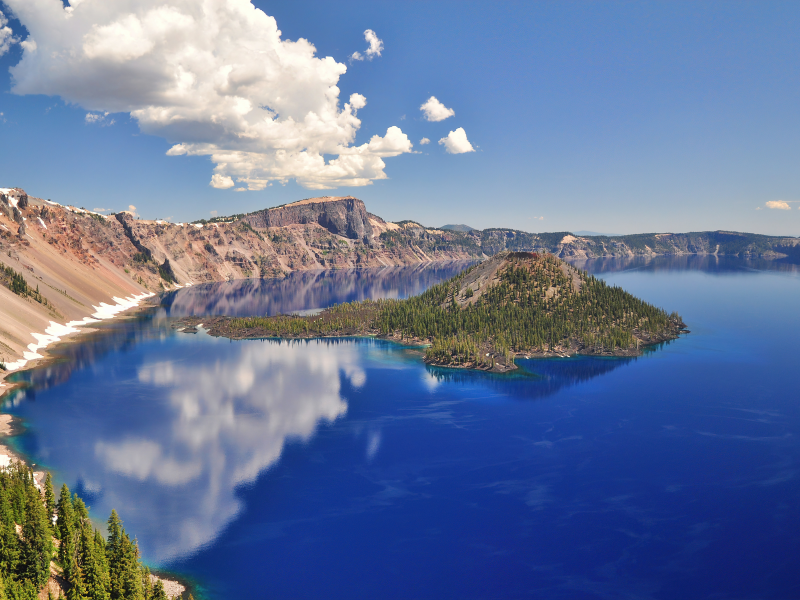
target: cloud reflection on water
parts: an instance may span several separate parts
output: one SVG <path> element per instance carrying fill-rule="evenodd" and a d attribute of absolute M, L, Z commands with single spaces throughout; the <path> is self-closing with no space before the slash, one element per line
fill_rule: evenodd
<path fill-rule="evenodd" d="M 321 422 L 332 422 L 347 412 L 347 400 L 341 396 L 340 373 L 344 374 L 355 388 L 367 381 L 354 346 L 315 341 L 298 343 L 252 342 L 234 345 L 231 352 L 207 360 L 179 361 L 163 360 L 138 367 L 139 383 L 166 391 L 168 404 L 159 418 L 168 420 L 166 431 L 133 427 L 97 441 L 94 446 L 96 458 L 102 465 L 97 474 L 114 474 L 141 482 L 140 493 L 115 495 L 114 504 L 122 515 L 146 511 L 156 523 L 144 540 L 150 555 L 160 560 L 189 553 L 212 541 L 242 508 L 235 491 L 238 486 L 249 483 L 278 460 L 288 439 L 309 440 Z M 169 511 L 162 510 L 166 502 L 172 504 Z M 102 486 L 110 491 L 114 486 Z"/>

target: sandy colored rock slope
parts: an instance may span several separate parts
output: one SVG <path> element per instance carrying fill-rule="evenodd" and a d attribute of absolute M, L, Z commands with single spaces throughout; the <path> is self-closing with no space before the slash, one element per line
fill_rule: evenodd
<path fill-rule="evenodd" d="M 223 222 L 188 224 L 141 220 L 126 212 L 108 216 L 31 197 L 19 189 L 0 190 L 0 263 L 11 270 L 0 281 L 0 362 L 19 367 L 22 359 L 34 359 L 43 341 L 75 328 L 74 323 L 96 314 L 101 303 L 116 304 L 114 298 L 124 299 L 164 291 L 179 286 L 238 279 L 283 277 L 291 271 L 394 266 L 471 258 L 475 254 L 417 226 L 405 226 L 402 239 L 384 241 L 380 234 L 401 229 L 367 212 L 362 201 L 351 197 L 310 199 Z M 11 274 L 21 275 L 33 293 L 19 295 L 11 292 Z"/>

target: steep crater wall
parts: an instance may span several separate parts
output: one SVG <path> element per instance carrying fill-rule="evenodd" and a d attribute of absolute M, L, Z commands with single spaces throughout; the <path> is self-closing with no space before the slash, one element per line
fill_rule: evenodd
<path fill-rule="evenodd" d="M 324 198 L 307 200 L 285 206 L 263 210 L 243 216 L 242 220 L 255 228 L 280 227 L 298 224 L 318 224 L 334 234 L 345 237 L 370 243 L 373 236 L 373 230 L 364 203 L 353 196 L 332 199 Z"/>

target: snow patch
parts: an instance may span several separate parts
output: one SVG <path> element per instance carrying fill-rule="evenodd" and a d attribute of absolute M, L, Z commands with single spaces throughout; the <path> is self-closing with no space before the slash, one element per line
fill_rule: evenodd
<path fill-rule="evenodd" d="M 46 229 L 47 229 L 47 227 L 43 220 L 42 221 L 41 217 L 37 217 L 42 226 Z"/>
<path fill-rule="evenodd" d="M 115 304 L 111 305 L 101 302 L 99 306 L 93 306 L 96 312 L 92 316 L 98 319 L 108 319 L 112 318 L 121 312 L 138 305 L 141 300 L 153 296 L 155 293 L 145 293 L 125 298 L 113 297 Z"/>
<path fill-rule="evenodd" d="M 103 319 L 111 319 L 119 313 L 138 305 L 143 299 L 151 297 L 154 293 L 145 293 L 138 295 L 133 295 L 127 298 L 114 297 L 114 306 L 102 302 L 99 306 L 93 306 L 96 312 L 90 317 L 85 317 L 81 320 L 71 321 L 62 325 L 51 320 L 44 333 L 31 332 L 31 336 L 37 341 L 27 346 L 28 351 L 23 353 L 23 358 L 15 362 L 5 363 L 6 371 L 15 371 L 22 368 L 30 361 L 44 357 L 38 351 L 45 348 L 51 344 L 60 341 L 63 336 L 80 331 L 78 327 L 92 323 L 96 323 Z"/>

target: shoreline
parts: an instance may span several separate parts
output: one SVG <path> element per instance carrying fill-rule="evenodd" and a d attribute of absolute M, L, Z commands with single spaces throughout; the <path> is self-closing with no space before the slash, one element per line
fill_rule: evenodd
<path fill-rule="evenodd" d="M 377 330 L 355 329 L 336 334 L 324 335 L 310 332 L 304 333 L 276 335 L 262 329 L 247 329 L 234 332 L 226 329 L 226 323 L 235 317 L 219 316 L 203 317 L 189 316 L 177 318 L 170 326 L 179 333 L 194 334 L 201 325 L 210 336 L 232 340 L 250 340 L 263 339 L 286 340 L 316 340 L 358 338 L 383 340 L 411 347 L 426 347 L 431 345 L 431 340 L 416 338 L 403 338 L 394 333 L 389 335 L 381 334 Z M 642 356 L 647 349 L 662 343 L 679 339 L 682 333 L 690 333 L 677 325 L 674 330 L 662 335 L 655 336 L 641 342 L 637 347 L 598 352 L 592 349 L 572 347 L 566 349 L 541 352 L 526 352 L 512 353 L 509 360 L 502 354 L 496 351 L 488 344 L 481 351 L 494 360 L 492 366 L 482 366 L 471 363 L 443 363 L 423 357 L 423 363 L 434 367 L 458 369 L 497 374 L 510 373 L 521 368 L 515 363 L 516 358 L 527 359 L 571 358 L 578 356 L 616 358 L 630 358 Z"/>
<path fill-rule="evenodd" d="M 116 319 L 131 319 L 151 305 L 141 303 L 155 295 L 153 292 L 122 299 L 114 297 L 115 304 L 100 303 L 100 307 L 94 306 L 95 312 L 81 321 L 73 321 L 63 325 L 52 322 L 43 335 L 35 332 L 31 334 L 39 343 L 28 344 L 29 352 L 24 353 L 23 358 L 11 364 L 12 368 L 0 371 L 0 400 L 4 401 L 7 395 L 24 385 L 22 382 L 11 382 L 7 380 L 11 375 L 27 370 L 44 366 L 58 358 L 51 353 L 53 349 L 63 344 L 71 344 L 80 343 L 84 337 L 100 330 L 94 325 Z M 12 448 L 7 439 L 19 435 L 24 429 L 19 422 L 19 418 L 0 409 L 0 468 L 5 468 L 17 461 L 33 469 L 34 483 L 39 491 L 43 490 L 47 470 L 37 468 L 37 464 L 31 462 Z M 164 577 L 151 572 L 151 581 L 161 580 L 168 598 L 178 598 L 190 588 L 179 579 Z M 52 575 L 45 588 L 56 593 L 60 591 L 66 593 L 57 580 Z"/>
<path fill-rule="evenodd" d="M 23 353 L 22 357 L 13 362 L 4 363 L 5 368 L 0 371 L 0 400 L 9 392 L 17 388 L 19 384 L 7 381 L 8 377 L 16 373 L 32 368 L 41 366 L 54 359 L 51 353 L 47 349 L 61 343 L 74 343 L 80 340 L 82 334 L 87 334 L 97 330 L 93 325 L 121 317 L 131 317 L 148 306 L 142 302 L 156 295 L 151 292 L 123 298 L 114 297 L 115 304 L 110 305 L 102 301 L 98 306 L 92 306 L 95 312 L 79 321 L 71 321 L 63 325 L 52 321 L 43 333 L 31 332 L 30 335 L 38 342 L 27 345 L 28 351 Z"/>

